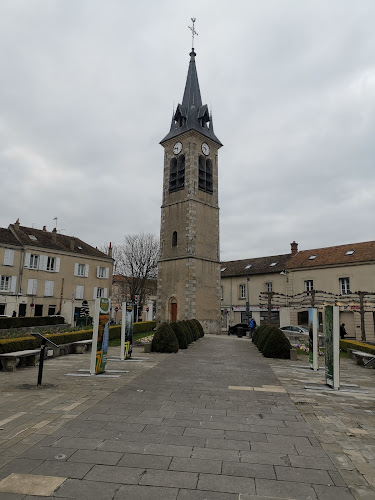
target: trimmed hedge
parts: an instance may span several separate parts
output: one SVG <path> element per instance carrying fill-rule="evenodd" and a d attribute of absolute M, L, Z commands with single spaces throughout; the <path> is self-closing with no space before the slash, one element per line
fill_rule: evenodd
<path fill-rule="evenodd" d="M 195 324 L 198 329 L 200 336 L 201 337 L 205 336 L 204 335 L 204 330 L 200 322 L 196 319 L 192 319 L 191 321 Z"/>
<path fill-rule="evenodd" d="M 184 331 L 187 341 L 188 344 L 191 344 L 193 341 L 192 333 L 185 323 L 185 321 L 179 321 L 178 323 L 180 327 Z"/>
<path fill-rule="evenodd" d="M 357 341 L 347 340 L 340 340 L 340 349 L 345 352 L 349 349 L 359 350 L 360 351 L 375 355 L 375 346 L 365 343 Z"/>
<path fill-rule="evenodd" d="M 9 339 L 0 339 L 0 354 L 25 350 L 39 348 L 41 344 L 40 340 L 32 336 L 24 336 L 26 337 L 21 337 Z M 91 340 L 93 331 L 91 328 L 87 330 L 52 334 L 41 333 L 52 340 L 55 344 L 60 345 L 71 343 L 81 340 Z M 133 324 L 133 333 L 141 333 L 152 330 L 156 323 L 157 322 L 142 322 Z M 109 340 L 117 339 L 121 337 L 121 325 L 114 325 L 109 327 Z M 146 323 L 146 328 L 142 325 Z"/>
<path fill-rule="evenodd" d="M 265 344 L 266 343 L 268 338 L 271 333 L 272 332 L 278 328 L 274 327 L 276 326 L 268 325 L 261 333 L 258 339 L 258 343 L 257 346 L 259 350 L 263 353 L 263 349 Z"/>
<path fill-rule="evenodd" d="M 185 331 L 179 323 L 173 322 L 169 324 L 171 325 L 170 326 L 173 330 L 176 336 L 178 342 L 179 348 L 180 349 L 187 349 L 188 347 L 188 342 L 186 336 Z"/>
<path fill-rule="evenodd" d="M 269 325 L 265 324 L 263 324 L 256 328 L 255 333 L 254 331 L 253 337 L 252 339 L 254 344 L 257 345 L 260 335 Z"/>
<path fill-rule="evenodd" d="M 183 320 L 182 323 L 184 326 L 186 331 L 187 331 L 190 338 L 190 343 L 194 342 L 196 340 L 195 337 L 194 333 L 192 329 L 192 328 L 187 320 Z"/>
<path fill-rule="evenodd" d="M 288 339 L 284 333 L 280 329 L 276 329 L 271 330 L 269 334 L 263 347 L 263 353 L 264 357 L 271 358 L 286 359 L 290 359 L 290 353 L 291 345 Z"/>
<path fill-rule="evenodd" d="M 193 334 L 194 338 L 194 340 L 198 340 L 200 337 L 200 333 L 196 325 L 193 320 L 187 320 L 189 326 Z"/>
<path fill-rule="evenodd" d="M 65 322 L 64 317 L 60 316 L 49 316 L 45 317 L 20 317 L 0 318 L 0 329 L 10 329 L 17 328 L 38 326 L 53 325 L 64 324 Z"/>
<path fill-rule="evenodd" d="M 179 349 L 178 341 L 176 336 L 173 330 L 168 323 L 162 323 L 157 329 L 154 335 L 151 346 L 151 352 L 159 352 L 170 353 L 177 352 Z"/>

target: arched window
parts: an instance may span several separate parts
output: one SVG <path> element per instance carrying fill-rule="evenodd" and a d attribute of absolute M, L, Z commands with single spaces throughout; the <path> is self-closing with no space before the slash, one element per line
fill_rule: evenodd
<path fill-rule="evenodd" d="M 185 174 L 185 155 L 179 155 L 177 159 L 172 157 L 170 164 L 169 188 L 169 193 L 184 188 Z"/>
<path fill-rule="evenodd" d="M 177 245 L 177 231 L 174 231 L 172 235 L 172 247 L 176 247 Z"/>
<path fill-rule="evenodd" d="M 198 174 L 199 176 L 199 189 L 208 193 L 211 194 L 213 193 L 213 174 L 212 161 L 211 159 L 207 159 L 200 155 L 199 158 Z"/>

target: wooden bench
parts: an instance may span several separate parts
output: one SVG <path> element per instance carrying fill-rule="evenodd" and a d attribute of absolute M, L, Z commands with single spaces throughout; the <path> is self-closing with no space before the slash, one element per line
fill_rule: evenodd
<path fill-rule="evenodd" d="M 355 350 L 351 350 L 351 354 L 352 356 L 355 360 L 358 366 L 359 365 L 364 366 L 367 368 L 375 368 L 375 355 Z"/>
<path fill-rule="evenodd" d="M 79 354 L 81 354 L 88 350 L 90 350 L 92 346 L 92 339 L 88 340 L 83 340 L 74 342 L 73 345 L 74 353 Z"/>
<path fill-rule="evenodd" d="M 34 350 L 29 350 L 19 351 L 2 354 L 0 354 L 0 358 L 4 371 L 8 371 L 12 372 L 16 371 L 16 368 L 23 359 L 26 366 L 36 366 L 39 360 L 40 353 L 40 349 L 36 349 Z"/>

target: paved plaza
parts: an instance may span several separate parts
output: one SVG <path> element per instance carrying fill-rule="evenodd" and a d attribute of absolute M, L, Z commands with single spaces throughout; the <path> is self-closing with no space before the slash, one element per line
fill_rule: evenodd
<path fill-rule="evenodd" d="M 132 500 L 234 500 L 273 499 L 318 500 L 375 499 L 375 372 L 356 365 L 352 360 L 344 359 L 341 364 L 344 389 L 334 393 L 324 389 L 324 370 L 315 373 L 307 368 L 307 356 L 296 361 L 264 359 L 249 339 L 224 336 L 206 336 L 177 354 L 145 354 L 136 348 L 134 355 L 145 359 L 137 361 L 119 361 L 119 348 L 110 348 L 109 377 L 88 377 L 80 370 L 89 368 L 90 354 L 72 355 L 46 360 L 42 389 L 36 387 L 37 367 L 24 368 L 12 373 L 0 372 L 0 500 L 26 500 L 49 498 L 69 499 Z"/>

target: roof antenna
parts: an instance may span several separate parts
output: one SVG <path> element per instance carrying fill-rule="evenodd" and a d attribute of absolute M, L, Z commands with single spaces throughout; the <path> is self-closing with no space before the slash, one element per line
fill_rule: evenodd
<path fill-rule="evenodd" d="M 191 18 L 192 24 L 193 24 L 191 28 L 191 26 L 188 26 L 192 33 L 192 50 L 194 53 L 194 38 L 196 34 L 198 37 L 198 33 L 195 30 L 194 23 L 195 25 L 196 18 Z"/>

